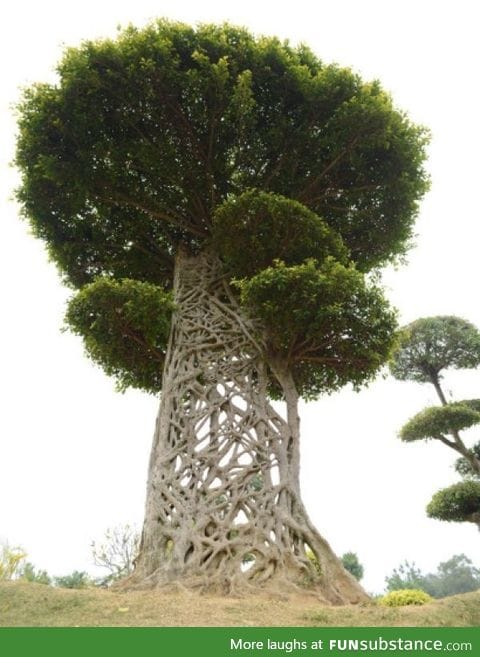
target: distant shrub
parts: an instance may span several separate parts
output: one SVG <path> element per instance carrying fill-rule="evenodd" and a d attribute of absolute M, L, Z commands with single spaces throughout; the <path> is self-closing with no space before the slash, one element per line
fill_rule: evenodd
<path fill-rule="evenodd" d="M 85 588 L 92 585 L 93 583 L 87 573 L 83 571 L 78 571 L 74 570 L 71 574 L 54 578 L 54 584 L 58 587 L 73 589 L 80 589 Z"/>
<path fill-rule="evenodd" d="M 51 579 L 46 570 L 37 570 L 32 563 L 26 562 L 22 569 L 20 575 L 20 579 L 29 582 L 38 583 L 47 585 L 51 585 Z"/>
<path fill-rule="evenodd" d="M 419 589 L 401 589 L 392 591 L 379 600 L 379 603 L 383 605 L 392 607 L 412 605 L 423 605 L 432 601 L 433 599 L 430 595 Z"/>

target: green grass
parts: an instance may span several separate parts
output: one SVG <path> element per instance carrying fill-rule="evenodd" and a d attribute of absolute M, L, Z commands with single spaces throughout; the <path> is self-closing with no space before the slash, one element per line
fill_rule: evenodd
<path fill-rule="evenodd" d="M 0 582 L 0 626 L 12 627 L 55 626 L 270 626 L 436 626 L 480 626 L 480 591 L 437 600 L 423 606 L 388 608 L 373 602 L 357 606 L 331 607 L 323 606 L 310 595 L 294 593 L 290 596 L 269 594 L 251 595 L 243 597 L 204 595 L 187 591 L 177 592 L 152 591 L 118 592 L 93 588 L 70 590 L 23 582 Z"/>

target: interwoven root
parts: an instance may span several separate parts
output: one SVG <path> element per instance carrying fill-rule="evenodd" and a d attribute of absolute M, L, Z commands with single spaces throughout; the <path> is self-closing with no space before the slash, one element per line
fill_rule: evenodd
<path fill-rule="evenodd" d="M 312 527 L 301 502 L 298 481 L 299 455 L 296 410 L 285 419 L 268 402 L 265 358 L 255 339 L 255 327 L 240 309 L 223 276 L 221 267 L 215 257 L 205 253 L 194 257 L 178 256 L 174 294 L 176 306 L 164 374 L 162 397 L 150 463 L 145 521 L 141 549 L 135 572 L 126 585 L 133 587 L 155 586 L 175 583 L 190 587 L 212 588 L 226 592 L 269 586 L 314 586 L 327 602 L 356 602 L 366 597 L 356 582 L 343 568 L 327 544 Z"/>

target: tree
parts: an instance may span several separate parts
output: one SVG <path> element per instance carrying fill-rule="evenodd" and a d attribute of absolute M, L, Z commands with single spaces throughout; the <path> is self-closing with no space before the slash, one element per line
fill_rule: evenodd
<path fill-rule="evenodd" d="M 107 530 L 101 543 L 97 542 L 92 542 L 92 553 L 95 565 L 103 568 L 107 570 L 108 574 L 100 580 L 100 585 L 108 585 L 116 581 L 129 575 L 133 572 L 135 560 L 138 554 L 138 550 L 140 541 L 140 536 L 134 528 L 127 524 L 126 525 L 113 527 Z"/>
<path fill-rule="evenodd" d="M 396 590 L 412 590 L 419 589 L 424 590 L 424 577 L 419 568 L 415 564 L 406 560 L 397 568 L 393 570 L 392 574 L 385 578 L 387 593 Z"/>
<path fill-rule="evenodd" d="M 446 405 L 447 401 L 440 384 L 445 369 L 464 369 L 475 368 L 480 365 L 480 333 L 474 325 L 464 319 L 453 316 L 436 316 L 418 319 L 402 329 L 399 335 L 399 343 L 391 364 L 391 371 L 394 377 L 400 380 L 409 380 L 421 383 L 429 382 L 433 385 L 442 404 Z"/>
<path fill-rule="evenodd" d="M 436 572 L 423 574 L 414 564 L 407 561 L 400 565 L 398 569 L 394 569 L 391 575 L 386 577 L 387 591 L 410 589 L 420 589 L 432 596 L 438 598 L 477 590 L 480 586 L 480 569 L 473 566 L 472 561 L 463 554 L 453 556 L 448 560 L 438 565 Z"/>
<path fill-rule="evenodd" d="M 411 380 L 421 383 L 428 382 L 433 385 L 441 402 L 441 406 L 428 407 L 409 420 L 400 431 L 400 438 L 406 442 L 422 440 L 438 440 L 461 455 L 456 464 L 456 470 L 465 477 L 480 478 L 480 443 L 468 448 L 459 432 L 480 423 L 480 399 L 472 399 L 448 403 L 441 386 L 443 371 L 450 368 L 473 368 L 480 365 L 480 333 L 474 325 L 467 321 L 453 316 L 438 316 L 418 319 L 401 330 L 398 345 L 390 365 L 393 376 L 400 380 Z M 468 521 L 478 524 L 480 520 L 480 483 L 465 481 L 438 491 L 427 506 L 427 515 L 432 518 L 449 521 Z"/>
<path fill-rule="evenodd" d="M 345 569 L 349 572 L 359 581 L 363 578 L 364 572 L 364 567 L 360 562 L 356 553 L 352 552 L 348 552 L 343 554 L 341 558 L 342 563 Z"/>
<path fill-rule="evenodd" d="M 312 582 L 328 601 L 344 602 L 362 599 L 365 595 L 309 521 L 300 496 L 298 397 L 311 399 L 351 382 L 356 389 L 373 378 L 389 354 L 395 318 L 380 288 L 367 273 L 406 253 L 420 198 L 428 187 L 423 167 L 427 134 L 395 108 L 378 82 L 366 83 L 349 70 L 323 64 L 305 45 L 295 48 L 274 38 L 255 38 L 245 30 L 227 25 L 193 27 L 158 20 L 143 29 L 128 28 L 115 40 L 89 42 L 68 51 L 58 68 L 58 83 L 29 88 L 19 108 L 18 165 L 23 175 L 18 197 L 36 235 L 45 241 L 66 282 L 80 290 L 68 309 L 67 324 L 84 339 L 87 353 L 118 379 L 119 387 L 132 386 L 162 394 L 148 476 L 146 512 L 138 560 L 128 584 L 139 587 L 177 581 L 194 586 L 239 587 Z M 286 402 L 285 417 L 270 404 L 271 397 Z M 318 573 L 306 553 L 311 549 L 320 567 Z"/>

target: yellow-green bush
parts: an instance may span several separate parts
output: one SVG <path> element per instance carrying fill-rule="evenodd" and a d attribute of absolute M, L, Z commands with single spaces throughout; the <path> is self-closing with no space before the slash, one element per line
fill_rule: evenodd
<path fill-rule="evenodd" d="M 11 580 L 17 575 L 27 555 L 20 547 L 11 547 L 7 544 L 0 545 L 0 580 Z"/>
<path fill-rule="evenodd" d="M 379 603 L 383 605 L 391 607 L 413 605 L 423 605 L 432 601 L 433 599 L 430 595 L 419 589 L 401 589 L 399 590 L 395 590 L 390 592 L 379 600 Z"/>

